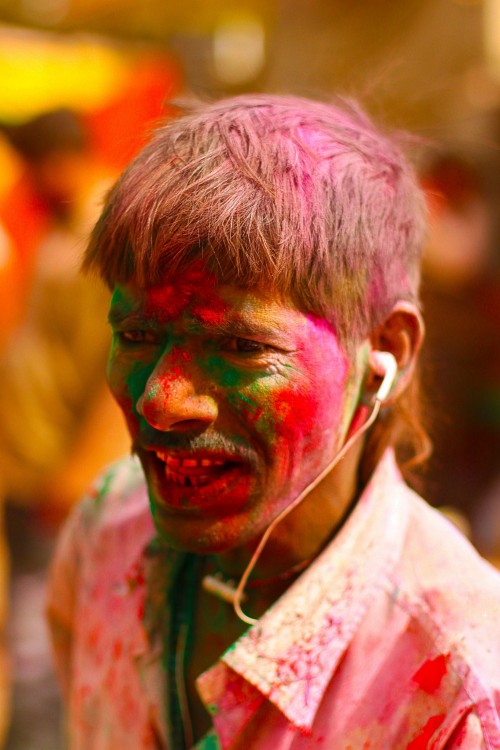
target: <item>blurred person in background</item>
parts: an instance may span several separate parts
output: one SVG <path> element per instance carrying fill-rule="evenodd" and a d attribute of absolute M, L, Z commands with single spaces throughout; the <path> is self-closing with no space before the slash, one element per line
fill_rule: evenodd
<path fill-rule="evenodd" d="M 0 211 L 11 250 L 12 271 L 6 267 L 2 280 L 19 305 L 4 330 L 0 361 L 0 495 L 6 504 L 12 567 L 12 603 L 9 627 L 13 665 L 14 708 L 10 739 L 12 748 L 55 750 L 54 732 L 58 724 L 58 706 L 42 612 L 46 565 L 57 528 L 98 469 L 128 450 L 123 420 L 105 388 L 104 370 L 110 336 L 104 322 L 110 295 L 78 273 L 82 245 L 97 214 L 110 178 L 90 154 L 84 125 L 76 113 L 65 108 L 46 112 L 21 125 L 3 125 L 2 132 L 16 153 L 19 164 L 17 179 L 3 199 Z"/>
<path fill-rule="evenodd" d="M 500 445 L 500 282 L 496 260 L 492 203 L 486 188 L 485 175 L 473 160 L 458 152 L 449 151 L 432 155 L 421 172 L 429 210 L 429 233 L 423 256 L 422 303 L 428 326 L 428 333 L 422 354 L 424 388 L 434 449 L 425 473 L 426 495 L 433 503 L 451 507 L 462 516 L 475 543 L 486 556 L 500 559 L 500 497 L 498 493 Z"/>
<path fill-rule="evenodd" d="M 102 371 L 109 341 L 108 332 L 101 319 L 108 302 L 107 293 L 79 275 L 78 266 L 82 244 L 98 210 L 107 182 L 92 159 L 87 146 L 85 129 L 75 113 L 65 108 L 45 113 L 22 125 L 4 127 L 4 132 L 26 164 L 21 194 L 27 197 L 20 211 L 11 210 L 20 200 L 18 195 L 6 204 L 7 228 L 20 253 L 26 258 L 28 292 L 24 317 L 11 336 L 0 359 L 0 378 L 3 384 L 0 395 L 0 466 L 5 495 L 10 501 L 37 508 L 57 523 L 76 500 L 92 473 L 108 459 L 116 457 L 124 447 L 122 424 L 106 393 Z"/>
<path fill-rule="evenodd" d="M 399 469 L 409 460 L 417 461 L 428 446 L 420 424 L 414 369 L 424 333 L 418 300 L 420 254 L 425 233 L 424 202 L 413 172 L 394 139 L 379 131 L 360 110 L 290 97 L 254 95 L 198 106 L 158 132 L 149 145 L 134 159 L 110 193 L 87 250 L 85 269 L 97 271 L 113 291 L 109 315 L 114 337 L 107 371 L 110 387 L 126 418 L 136 457 L 118 462 L 102 475 L 68 521 L 59 542 L 51 578 L 49 612 L 59 674 L 67 702 L 69 747 L 80 750 L 238 749 L 381 748 L 486 750 L 500 745 L 500 653 L 499 649 L 500 577 L 451 524 L 405 485 Z"/>

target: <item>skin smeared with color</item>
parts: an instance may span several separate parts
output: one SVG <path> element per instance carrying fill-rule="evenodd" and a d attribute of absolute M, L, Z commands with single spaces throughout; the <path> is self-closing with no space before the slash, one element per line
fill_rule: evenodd
<path fill-rule="evenodd" d="M 127 284 L 116 287 L 109 314 L 114 334 L 108 372 L 110 386 L 127 419 L 133 443 L 145 470 L 156 526 L 172 545 L 201 552 L 223 553 L 253 543 L 271 521 L 328 462 L 342 444 L 355 411 L 361 379 L 362 364 L 351 364 L 332 327 L 323 319 L 302 312 L 290 303 L 262 290 L 244 290 L 232 285 L 219 285 L 213 276 L 198 266 L 149 290 Z M 349 487 L 345 494 L 314 508 L 312 500 L 303 510 L 313 531 L 302 546 L 294 540 L 291 561 L 313 553 L 324 543 L 344 515 L 354 488 Z M 293 528 L 284 526 L 274 544 L 288 548 Z M 311 519 L 321 517 L 321 525 Z"/>

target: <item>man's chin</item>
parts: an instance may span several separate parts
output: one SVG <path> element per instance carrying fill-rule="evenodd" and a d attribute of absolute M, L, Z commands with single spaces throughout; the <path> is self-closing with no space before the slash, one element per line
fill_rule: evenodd
<path fill-rule="evenodd" d="M 159 536 L 171 547 L 177 550 L 199 554 L 220 554 L 245 544 L 255 535 L 254 528 L 255 505 L 259 503 L 259 494 L 255 492 L 255 480 L 248 471 L 235 470 L 229 471 L 224 476 L 204 486 L 182 486 L 163 480 L 159 483 L 154 476 L 147 479 L 149 499 L 153 518 Z"/>
<path fill-rule="evenodd" d="M 255 532 L 246 514 L 227 516 L 219 518 L 202 517 L 198 515 L 184 516 L 180 514 L 172 515 L 156 504 L 154 499 L 150 499 L 154 523 L 159 537 L 171 548 L 181 552 L 187 552 L 202 555 L 222 554 L 247 544 L 255 536 Z"/>

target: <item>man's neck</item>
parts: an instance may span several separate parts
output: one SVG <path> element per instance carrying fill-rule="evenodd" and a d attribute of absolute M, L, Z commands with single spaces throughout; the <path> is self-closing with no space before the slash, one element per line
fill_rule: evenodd
<path fill-rule="evenodd" d="M 279 523 L 265 547 L 250 576 L 249 582 L 276 578 L 282 576 L 286 577 L 288 571 L 307 566 L 331 540 L 344 522 L 360 493 L 358 477 L 358 468 L 365 441 L 361 441 L 352 447 L 340 463 L 309 495 L 304 498 L 303 502 Z M 215 556 L 216 566 L 225 576 L 234 580 L 239 580 L 246 568 L 265 530 L 249 544 Z"/>

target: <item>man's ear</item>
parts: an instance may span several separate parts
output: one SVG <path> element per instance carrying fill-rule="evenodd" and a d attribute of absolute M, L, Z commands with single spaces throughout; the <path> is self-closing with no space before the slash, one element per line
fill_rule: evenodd
<path fill-rule="evenodd" d="M 391 403 L 398 399 L 410 382 L 414 371 L 418 353 L 423 343 L 425 330 L 422 317 L 416 305 L 405 301 L 399 301 L 380 325 L 369 335 L 372 350 L 392 353 L 396 361 L 398 370 L 392 387 L 385 403 Z M 376 393 L 382 381 L 382 374 L 373 367 L 368 374 L 364 386 L 366 394 Z"/>

